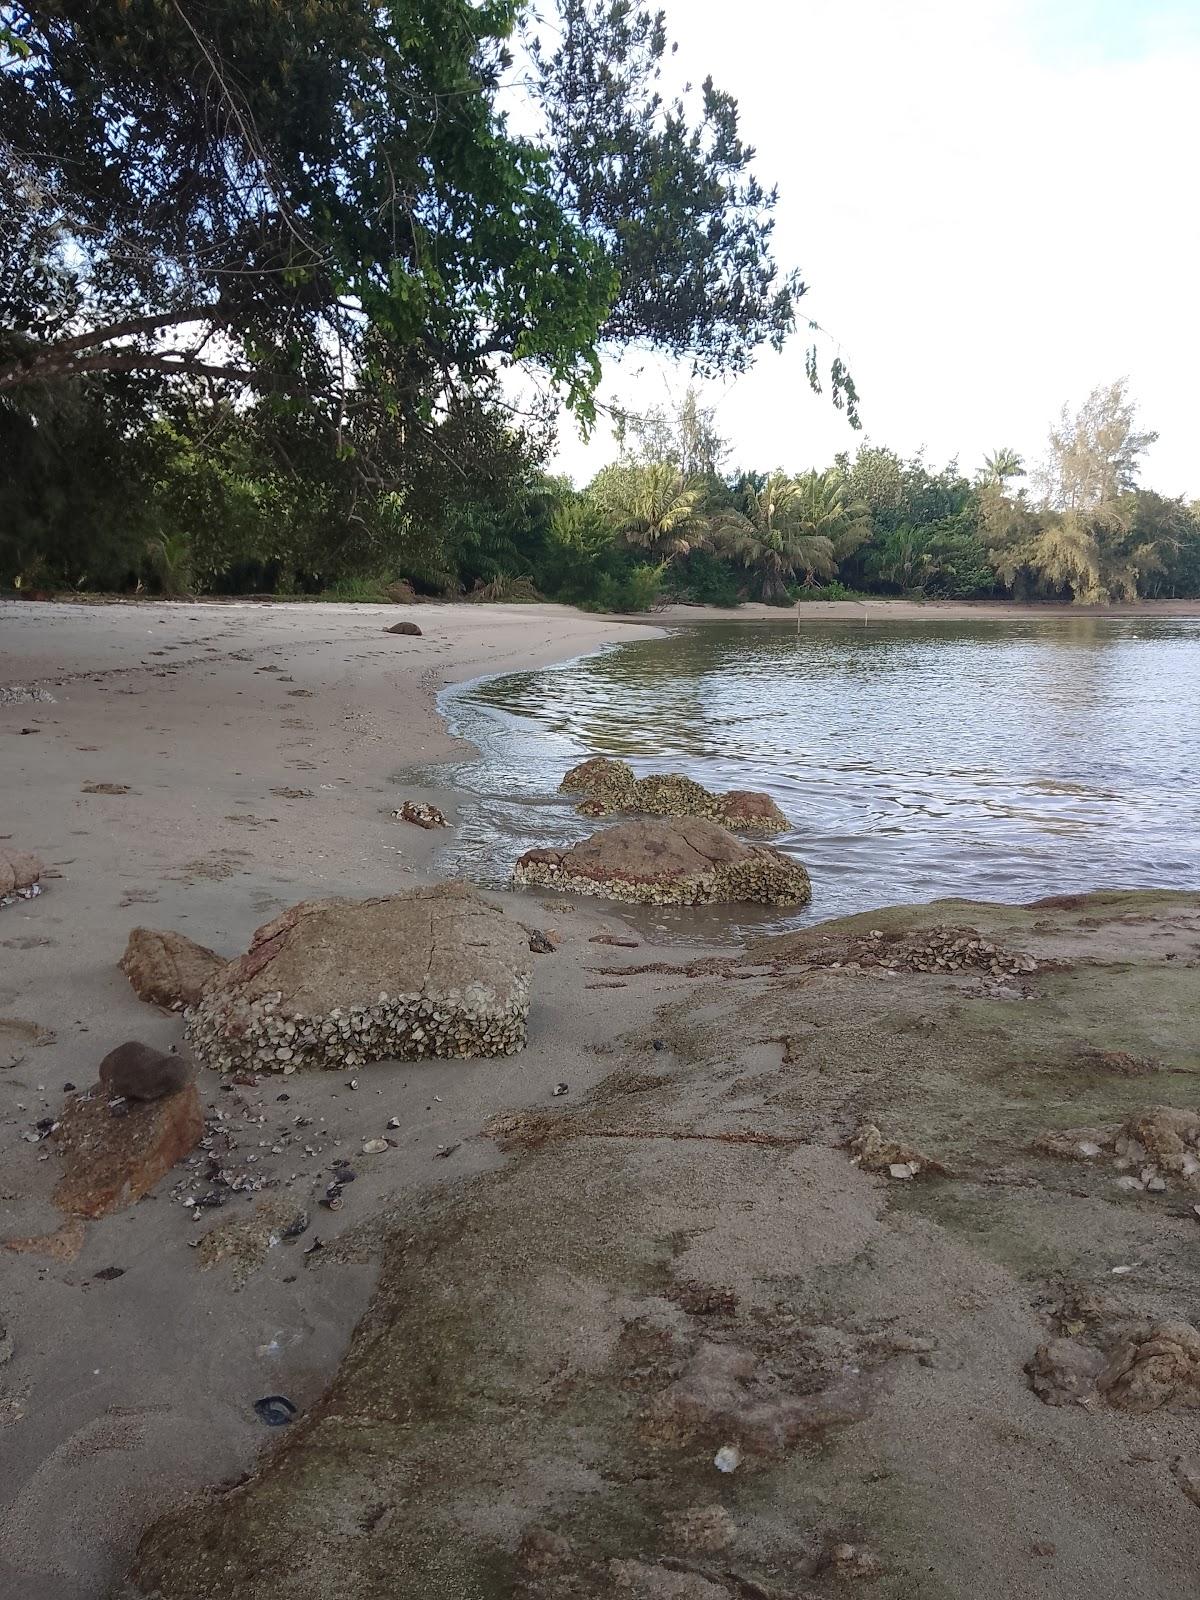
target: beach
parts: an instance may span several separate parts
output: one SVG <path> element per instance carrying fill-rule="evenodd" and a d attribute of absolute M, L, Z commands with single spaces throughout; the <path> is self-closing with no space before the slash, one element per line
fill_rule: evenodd
<path fill-rule="evenodd" d="M 1200 1553 L 1200 1514 L 1171 1478 L 1188 1455 L 1187 1413 L 1054 1408 L 1029 1391 L 1021 1366 L 1051 1331 L 1046 1287 L 1087 1259 L 1098 1278 L 1150 1320 L 1195 1320 L 1191 1191 L 1173 1186 L 1150 1221 L 1068 1162 L 1026 1168 L 1029 1142 L 1046 1126 L 1131 1116 L 1141 1104 L 1193 1100 L 1200 896 L 1161 894 L 1024 912 L 953 907 L 853 920 L 856 934 L 973 921 L 1001 944 L 1032 950 L 1047 964 L 1038 993 L 865 971 L 860 960 L 797 974 L 775 948 L 653 950 L 613 903 L 570 895 L 492 893 L 486 898 L 549 943 L 536 958 L 527 1048 L 472 1062 L 378 1063 L 354 1071 L 222 1080 L 203 1072 L 204 1110 L 247 1181 L 222 1207 L 201 1215 L 193 1172 L 178 1167 L 140 1204 L 66 1232 L 50 1198 L 58 1167 L 37 1126 L 125 1039 L 180 1045 L 178 1014 L 146 1005 L 117 966 L 136 926 L 181 931 L 225 957 L 245 951 L 253 930 L 301 899 L 390 894 L 432 881 L 438 834 L 395 820 L 402 801 L 431 803 L 455 820 L 455 793 L 405 779 L 407 769 L 469 756 L 436 711 L 442 686 L 567 659 L 698 615 L 690 607 L 635 620 L 585 616 L 560 606 L 0 605 L 0 846 L 37 853 L 47 868 L 43 894 L 0 910 L 0 1315 L 14 1352 L 0 1369 L 0 1589 L 24 1600 L 87 1600 L 117 1592 L 148 1529 L 133 1594 L 213 1600 L 212 1531 L 200 1492 L 241 1483 L 275 1440 L 253 1403 L 273 1395 L 371 1437 L 360 1361 L 329 1391 L 361 1318 L 360 1339 L 402 1338 L 417 1348 L 414 1294 L 441 1328 L 443 1289 L 481 1333 L 454 1356 L 468 1382 L 450 1424 L 425 1395 L 409 1396 L 421 1471 L 412 1468 L 411 1516 L 452 1505 L 458 1552 L 518 1548 L 530 1518 L 555 1525 L 568 1486 L 641 1483 L 668 1522 L 657 1488 L 677 1469 L 634 1471 L 614 1441 L 630 1410 L 601 1419 L 566 1407 L 590 1384 L 632 1395 L 657 1361 L 678 1385 L 696 1357 L 696 1327 L 718 1327 L 739 1302 L 755 1315 L 755 1359 L 805 1394 L 851 1370 L 902 1366 L 859 1402 L 838 1458 L 807 1456 L 815 1484 L 802 1491 L 775 1460 L 759 1512 L 731 1500 L 726 1514 L 780 1544 L 789 1494 L 820 1524 L 811 1594 L 869 1576 L 878 1594 L 967 1597 L 974 1559 L 1004 1596 L 1148 1595 L 1184 1584 Z M 485 1593 L 407 1523 L 388 1453 L 390 1533 L 366 1496 L 353 1539 L 308 1507 L 265 1569 L 262 1501 L 288 1463 L 227 1498 L 231 1508 L 227 1599 Z M 603 1566 L 620 1516 L 589 1528 L 580 1552 L 487 1593 L 732 1595 L 738 1561 L 691 1553 L 690 1587 L 655 1586 L 647 1552 Z M 967 1174 L 957 1207 L 892 1201 L 886 1172 L 876 1175 L 844 1153 L 862 1124 L 904 1108 L 904 1133 Z M 650 1261 L 677 1259 L 686 1285 L 717 1285 L 718 1324 L 647 1306 Z M 256 1241 L 252 1227 L 217 1253 L 201 1245 L 208 1234 L 283 1197 L 308 1215 L 294 1239 Z M 531 1327 L 558 1329 L 509 1368 L 484 1329 L 522 1316 L 512 1296 L 527 1292 Z M 803 1383 L 781 1326 L 824 1329 Z M 868 616 L 990 615 L 980 608 L 869 603 Z M 512 1449 L 505 1496 L 466 1470 Z M 353 1163 L 342 1205 L 319 1204 L 337 1159 Z M 801 622 L 864 615 L 862 605 L 802 606 Z M 946 1109 L 948 1059 L 968 1087 L 961 1115 Z M 1156 1061 L 1157 1083 L 1087 1052 Z M 582 1141 L 553 1143 L 538 1118 L 565 1118 Z M 705 1508 L 718 1496 L 707 1478 L 674 1508 Z M 1200 615 L 1200 606 L 1136 607 L 1136 615 Z M 541 1420 L 545 1453 L 516 1416 Z"/>

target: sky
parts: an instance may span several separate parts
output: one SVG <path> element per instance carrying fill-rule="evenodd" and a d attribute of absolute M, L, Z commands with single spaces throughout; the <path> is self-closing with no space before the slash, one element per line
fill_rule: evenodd
<path fill-rule="evenodd" d="M 775 242 L 780 263 L 799 266 L 809 289 L 800 311 L 831 331 L 822 360 L 841 350 L 859 389 L 862 434 L 806 385 L 802 331 L 782 354 L 766 351 L 740 380 L 703 386 L 732 445 L 729 467 L 808 469 L 867 439 L 907 454 L 923 449 L 935 467 L 955 456 L 969 473 L 989 450 L 1009 445 L 1034 462 L 1063 403 L 1080 404 L 1094 386 L 1127 375 L 1141 423 L 1161 435 L 1145 459 L 1142 482 L 1164 493 L 1200 496 L 1200 316 L 1196 306 L 1200 237 L 1196 173 L 1200 87 L 1200 0 L 764 0 L 665 0 L 680 79 L 712 77 L 740 100 L 743 137 L 757 148 L 756 173 L 780 189 Z M 606 366 L 602 399 L 638 407 L 679 401 L 688 386 L 687 368 L 636 354 Z M 587 443 L 564 418 L 555 468 L 583 481 L 618 452 L 603 424 Z"/>

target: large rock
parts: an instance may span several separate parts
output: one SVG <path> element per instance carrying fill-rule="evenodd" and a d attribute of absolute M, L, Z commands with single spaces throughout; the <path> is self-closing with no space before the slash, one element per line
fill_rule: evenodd
<path fill-rule="evenodd" d="M 204 987 L 227 963 L 215 952 L 178 933 L 138 927 L 132 930 L 119 965 L 139 997 L 148 1002 L 174 1009 L 195 1005 Z"/>
<path fill-rule="evenodd" d="M 525 1042 L 531 960 L 525 931 L 463 884 L 446 884 L 363 902 L 340 900 L 302 902 L 257 931 L 248 952 L 215 977 L 188 1018 L 188 1036 L 197 1058 L 223 1072 L 244 1068 L 290 1072 L 300 1067 L 346 1068 L 385 1058 L 496 1056 L 515 1053 Z"/>
<path fill-rule="evenodd" d="M 567 850 L 535 849 L 525 853 L 515 866 L 514 880 L 517 884 L 542 886 L 636 903 L 689 905 L 702 903 L 743 901 L 788 905 L 803 904 L 811 900 L 811 884 L 805 867 L 768 846 L 746 844 L 704 818 L 633 821 L 609 827 Z"/>
<path fill-rule="evenodd" d="M 387 627 L 384 632 L 391 634 L 411 636 L 422 637 L 422 630 L 416 623 L 409 621 L 402 621 Z"/>
<path fill-rule="evenodd" d="M 652 774 L 638 780 L 630 766 L 620 761 L 596 756 L 579 764 L 563 776 L 561 791 L 583 795 L 580 813 L 593 816 L 628 813 L 667 817 L 702 817 L 735 830 L 771 834 L 787 831 L 790 824 L 768 794 L 743 789 L 714 794 L 696 781 L 679 774 Z"/>
<path fill-rule="evenodd" d="M 190 1083 L 180 1091 L 152 1101 L 112 1103 L 108 1090 L 101 1085 L 71 1098 L 53 1134 L 66 1168 L 53 1197 L 60 1209 L 76 1217 L 98 1218 L 136 1202 L 151 1190 L 174 1165 L 196 1148 L 204 1134 L 204 1123 L 196 1084 Z"/>
<path fill-rule="evenodd" d="M 0 902 L 14 896 L 28 897 L 37 892 L 40 878 L 44 869 L 40 859 L 34 855 L 10 852 L 4 847 L 0 847 Z"/>

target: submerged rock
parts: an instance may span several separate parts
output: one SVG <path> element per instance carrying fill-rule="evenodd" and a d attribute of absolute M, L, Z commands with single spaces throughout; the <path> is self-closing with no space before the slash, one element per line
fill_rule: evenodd
<path fill-rule="evenodd" d="M 226 964 L 223 958 L 210 949 L 177 932 L 136 927 L 131 931 L 125 951 L 119 964 L 139 998 L 148 1002 L 175 1009 L 196 1004 L 204 987 Z"/>
<path fill-rule="evenodd" d="M 136 1202 L 152 1190 L 165 1174 L 197 1146 L 205 1130 L 196 1084 L 190 1083 L 181 1090 L 154 1100 L 127 1103 L 123 1115 L 114 1115 L 109 1093 L 101 1086 L 71 1098 L 53 1135 L 66 1168 L 53 1196 L 60 1209 L 78 1217 L 98 1218 Z"/>
<path fill-rule="evenodd" d="M 350 1067 L 385 1058 L 494 1056 L 515 1053 L 525 1042 L 531 963 L 525 930 L 462 884 L 443 884 L 389 897 L 358 902 L 335 900 L 301 902 L 255 932 L 249 951 L 216 977 L 188 1018 L 188 1038 L 199 1060 L 223 1072 L 258 1069 L 290 1073 L 301 1067 Z"/>
<path fill-rule="evenodd" d="M 716 902 L 748 902 L 791 905 L 808 903 L 812 887 L 804 866 L 768 846 L 745 844 L 712 822 L 698 817 L 674 820 L 634 821 L 613 826 L 566 850 L 533 849 L 518 860 L 513 876 L 516 884 L 544 886 L 634 903 L 686 905 Z"/>
<path fill-rule="evenodd" d="M 652 774 L 638 780 L 628 763 L 597 756 L 575 766 L 563 777 L 561 791 L 582 794 L 581 813 L 595 817 L 618 813 L 636 813 L 664 817 L 703 817 L 733 830 L 771 834 L 786 831 L 790 824 L 768 794 L 744 789 L 715 794 L 694 780 L 679 774 Z"/>

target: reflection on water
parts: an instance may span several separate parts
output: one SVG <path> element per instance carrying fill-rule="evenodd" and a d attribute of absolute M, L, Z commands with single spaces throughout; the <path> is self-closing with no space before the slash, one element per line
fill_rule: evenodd
<path fill-rule="evenodd" d="M 461 826 L 438 865 L 491 886 L 504 882 L 516 856 L 531 843 L 561 843 L 592 830 L 555 791 L 565 769 L 588 753 L 623 757 L 639 773 L 678 769 L 714 788 L 767 789 L 795 825 L 778 843 L 804 860 L 814 880 L 814 901 L 808 912 L 722 914 L 721 931 L 795 923 L 885 904 L 953 895 L 1014 901 L 1101 886 L 1200 887 L 1200 624 L 1081 619 L 1023 623 L 813 624 L 800 632 L 781 624 L 705 625 L 617 648 L 555 668 L 499 678 L 447 692 L 442 705 L 454 731 L 478 746 L 482 758 L 435 774 L 467 793 Z M 694 913 L 652 913 L 653 924 L 671 931 L 695 925 Z"/>

